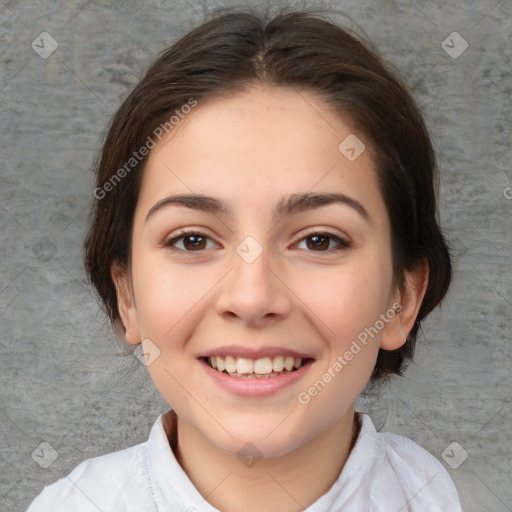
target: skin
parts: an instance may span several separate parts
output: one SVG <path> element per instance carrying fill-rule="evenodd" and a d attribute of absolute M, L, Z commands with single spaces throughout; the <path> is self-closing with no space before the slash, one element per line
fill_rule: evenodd
<path fill-rule="evenodd" d="M 364 141 L 363 136 L 312 93 L 256 85 L 236 95 L 199 104 L 172 134 L 149 153 L 134 220 L 131 267 L 126 271 L 114 264 L 112 275 L 118 291 L 119 307 L 128 343 L 136 344 L 148 338 L 160 355 L 147 367 L 156 386 L 178 415 L 177 458 L 196 488 L 212 505 L 223 511 L 298 511 L 310 505 L 331 488 L 348 456 L 354 431 L 354 402 L 370 378 L 379 347 L 391 350 L 401 347 L 414 322 L 426 288 L 427 270 L 422 264 L 407 275 L 405 289 L 397 290 L 393 284 L 389 217 L 378 186 L 369 144 L 356 161 L 349 161 L 337 148 L 351 132 Z M 302 379 L 269 397 L 238 397 L 221 388 L 207 375 L 197 357 L 202 351 L 228 344 L 257 347 L 280 346 L 311 354 L 316 360 Z M 305 406 L 296 397 L 318 380 L 364 329 L 371 326 L 397 302 L 404 308 Z M 331 204 L 273 219 L 271 213 L 276 201 L 297 192 L 343 193 L 364 205 L 370 220 L 346 204 Z M 232 210 L 231 215 L 201 211 L 171 204 L 145 217 L 155 204 L 176 193 L 212 195 L 226 201 Z M 177 240 L 174 251 L 164 243 L 178 234 L 181 228 L 190 228 L 209 238 L 197 251 L 189 238 Z M 264 252 L 249 264 L 235 250 L 247 236 L 253 236 Z M 248 442 L 252 442 L 263 458 L 251 468 L 241 463 L 236 454 Z M 340 249 L 335 239 L 322 239 L 321 249 L 311 242 L 312 232 L 331 233 L 350 243 L 350 247 Z"/>

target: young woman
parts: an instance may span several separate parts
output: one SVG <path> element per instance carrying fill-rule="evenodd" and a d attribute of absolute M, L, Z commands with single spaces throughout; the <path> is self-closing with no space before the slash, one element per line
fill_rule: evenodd
<path fill-rule="evenodd" d="M 85 248 L 85 265 L 115 327 L 121 329 L 128 344 L 141 345 L 151 378 L 172 409 L 157 419 L 146 443 L 81 463 L 71 474 L 45 489 L 28 511 L 239 511 L 461 511 L 456 491 L 443 465 L 414 442 L 394 434 L 377 432 L 368 416 L 355 412 L 354 403 L 367 384 L 401 372 L 412 355 L 420 323 L 445 295 L 452 275 L 449 255 L 436 218 L 436 164 L 429 137 L 417 106 L 398 77 L 357 37 L 317 15 L 296 11 L 269 19 L 246 11 L 217 16 L 185 35 L 159 57 L 114 116 L 98 165 L 93 217 Z"/>

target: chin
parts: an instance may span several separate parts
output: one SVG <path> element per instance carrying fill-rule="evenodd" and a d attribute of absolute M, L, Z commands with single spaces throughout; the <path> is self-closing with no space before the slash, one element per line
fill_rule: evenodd
<path fill-rule="evenodd" d="M 234 456 L 241 457 L 274 458 L 284 456 L 294 451 L 322 432 L 318 428 L 308 434 L 304 429 L 304 424 L 294 424 L 284 421 L 282 416 L 277 422 L 273 416 L 271 421 L 260 418 L 256 418 L 248 423 L 246 417 L 244 422 L 239 422 L 235 424 L 228 424 L 224 426 L 231 436 L 221 429 L 216 431 L 217 435 L 213 436 L 211 430 L 203 433 L 215 447 L 224 452 Z"/>

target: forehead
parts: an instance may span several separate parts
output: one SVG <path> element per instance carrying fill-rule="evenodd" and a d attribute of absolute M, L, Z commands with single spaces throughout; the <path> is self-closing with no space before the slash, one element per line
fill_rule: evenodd
<path fill-rule="evenodd" d="M 311 92 L 287 88 L 257 86 L 228 97 L 201 102 L 179 124 L 170 135 L 152 150 L 146 163 L 139 201 L 147 211 L 157 201 L 174 192 L 211 194 L 212 187 L 221 192 L 228 203 L 243 196 L 244 206 L 250 206 L 252 199 L 259 202 L 263 197 L 276 200 L 294 193 L 320 190 L 345 194 L 379 205 L 382 201 L 378 190 L 371 152 L 368 143 L 356 160 L 350 160 L 340 149 L 340 144 L 349 137 L 357 137 L 364 140 L 364 136 L 354 130 L 349 119 L 344 119 L 319 97 Z"/>
<path fill-rule="evenodd" d="M 278 156 L 285 153 L 288 161 L 301 160 L 306 155 L 312 155 L 317 162 L 319 149 L 329 149 L 329 153 L 338 151 L 339 139 L 354 132 L 349 119 L 343 119 L 333 111 L 332 107 L 312 91 L 264 85 L 255 85 L 243 91 L 232 95 L 199 102 L 199 106 L 183 119 L 170 136 L 159 145 L 153 153 L 157 154 L 167 146 L 191 146 L 212 155 L 222 152 L 235 155 L 235 151 L 253 151 L 259 149 L 260 158 L 278 164 L 286 163 L 277 161 Z M 272 152 L 261 150 L 271 148 Z M 236 153 L 236 158 L 240 159 L 240 154 Z"/>

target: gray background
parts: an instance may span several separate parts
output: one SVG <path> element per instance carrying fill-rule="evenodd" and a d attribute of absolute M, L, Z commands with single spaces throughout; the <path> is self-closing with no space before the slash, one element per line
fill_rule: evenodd
<path fill-rule="evenodd" d="M 60 478 L 85 459 L 143 442 L 157 415 L 168 408 L 152 385 L 142 364 L 116 340 L 84 281 L 80 252 L 93 188 L 91 165 L 110 117 L 156 53 L 217 8 L 236 4 L 222 1 L 186 2 L 101 0 L 60 2 L 0 0 L 1 117 L 0 148 L 0 325 L 0 510 L 23 511 L 44 486 Z M 363 405 L 386 430 L 410 437 L 440 459 L 448 469 L 459 491 L 465 511 L 512 511 L 511 302 L 511 247 L 512 183 L 510 138 L 512 114 L 511 79 L 512 1 L 506 0 L 422 2 L 341 0 L 333 2 L 273 2 L 298 7 L 327 7 L 347 12 L 405 77 L 424 110 L 435 141 L 442 173 L 441 220 L 454 249 L 455 282 L 441 310 L 434 312 L 424 327 L 424 342 L 419 344 L 416 361 L 402 378 L 395 379 L 377 402 Z M 60 45 L 49 58 L 41 58 L 30 45 L 42 31 L 48 32 Z M 455 60 L 440 44 L 455 30 L 468 42 L 468 49 Z M 45 470 L 31 456 L 41 442 L 49 443 L 59 457 Z M 447 460 L 440 455 L 451 442 L 459 443 Z M 469 456 L 457 469 L 451 468 L 462 454 Z M 52 451 L 43 444 L 46 459 Z"/>

